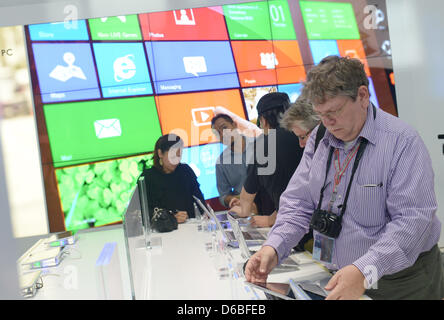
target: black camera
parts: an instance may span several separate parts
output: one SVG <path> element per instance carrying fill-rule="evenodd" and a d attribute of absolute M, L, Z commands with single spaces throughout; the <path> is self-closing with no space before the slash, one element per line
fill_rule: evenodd
<path fill-rule="evenodd" d="M 310 227 L 314 230 L 318 231 L 322 234 L 332 238 L 337 238 L 341 232 L 342 226 L 342 217 L 326 211 L 317 209 L 313 214 L 310 224 Z"/>

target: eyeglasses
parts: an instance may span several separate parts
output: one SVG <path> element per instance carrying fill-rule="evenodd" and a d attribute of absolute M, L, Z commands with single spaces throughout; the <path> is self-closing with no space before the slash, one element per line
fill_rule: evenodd
<path fill-rule="evenodd" d="M 314 128 L 305 133 L 305 135 L 299 136 L 301 135 L 297 135 L 297 136 L 299 140 L 303 140 L 307 139 Z"/>
<path fill-rule="evenodd" d="M 315 112 L 319 117 L 323 119 L 327 118 L 331 120 L 335 120 L 341 113 L 349 101 L 348 98 L 347 100 L 341 107 L 336 110 L 323 113 L 315 111 Z"/>

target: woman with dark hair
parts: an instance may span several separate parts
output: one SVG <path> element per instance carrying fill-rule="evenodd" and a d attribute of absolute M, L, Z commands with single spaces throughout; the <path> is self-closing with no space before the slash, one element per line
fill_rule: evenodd
<path fill-rule="evenodd" d="M 203 202 L 205 202 L 199 186 L 195 172 L 186 164 L 180 163 L 182 155 L 183 145 L 183 140 L 175 134 L 168 134 L 159 138 L 156 143 L 153 158 L 153 167 L 145 170 L 142 174 L 145 178 L 147 189 L 148 205 L 151 216 L 155 207 L 171 210 L 176 212 L 175 216 L 179 224 L 183 223 L 189 218 L 195 218 L 193 202 L 193 195 L 197 197 Z"/>

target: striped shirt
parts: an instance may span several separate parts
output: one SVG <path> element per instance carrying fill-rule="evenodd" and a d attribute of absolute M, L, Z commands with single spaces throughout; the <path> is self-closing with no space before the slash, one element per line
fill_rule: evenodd
<path fill-rule="evenodd" d="M 365 124 L 359 136 L 367 139 L 368 143 L 355 174 L 342 223 L 342 230 L 335 242 L 331 264 L 326 264 L 327 268 L 334 270 L 353 264 L 367 277 L 369 270 L 374 270 L 370 280 L 400 271 L 414 264 L 420 253 L 430 250 L 439 240 L 441 225 L 436 215 L 437 205 L 434 188 L 434 175 L 430 156 L 421 138 L 415 130 L 398 118 L 378 109 L 374 119 L 373 108 L 369 106 Z M 273 247 L 278 254 L 279 264 L 309 229 L 309 224 L 320 197 L 320 191 L 324 183 L 328 155 L 331 146 L 338 149 L 341 165 L 347 156 L 343 142 L 337 139 L 327 130 L 314 155 L 314 146 L 317 127 L 307 143 L 303 157 L 285 192 L 281 195 L 279 210 L 276 221 L 265 244 Z M 333 213 L 339 214 L 338 205 L 342 204 L 350 180 L 354 159 L 345 172 L 337 188 L 338 194 L 332 208 Z M 321 210 L 326 210 L 331 198 L 334 181 L 335 168 L 332 162 L 327 179 Z"/>

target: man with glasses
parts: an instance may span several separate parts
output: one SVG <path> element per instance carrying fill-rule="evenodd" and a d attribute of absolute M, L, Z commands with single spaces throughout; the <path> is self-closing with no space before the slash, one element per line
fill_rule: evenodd
<path fill-rule="evenodd" d="M 369 101 L 368 80 L 361 61 L 354 59 L 331 56 L 324 59 L 309 72 L 302 94 L 311 102 L 326 129 L 325 135 L 314 153 L 314 145 L 317 128 L 309 137 L 301 163 L 281 197 L 279 214 L 266 242 L 247 264 L 245 274 L 248 281 L 265 282 L 269 272 L 287 256 L 292 248 L 312 226 L 314 239 L 313 258 L 318 260 L 335 273 L 325 289 L 329 291 L 328 299 L 358 299 L 364 293 L 374 299 L 442 299 L 444 295 L 444 282 L 441 255 L 437 243 L 440 237 L 441 225 L 436 215 L 437 205 L 434 188 L 434 176 L 430 156 L 419 134 L 402 120 L 374 107 Z"/>
<path fill-rule="evenodd" d="M 286 129 L 293 132 L 298 138 L 300 147 L 304 149 L 309 138 L 311 133 L 320 123 L 320 118 L 318 114 L 314 112 L 312 104 L 305 99 L 300 96 L 291 106 L 285 113 L 281 121 L 281 126 Z"/>

